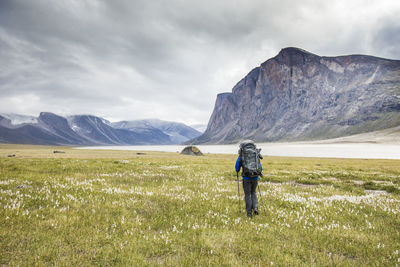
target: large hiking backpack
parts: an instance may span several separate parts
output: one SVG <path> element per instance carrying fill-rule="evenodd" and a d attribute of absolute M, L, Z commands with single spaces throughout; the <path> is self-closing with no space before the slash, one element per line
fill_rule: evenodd
<path fill-rule="evenodd" d="M 260 151 L 262 149 L 257 149 L 255 144 L 254 142 L 250 140 L 245 140 L 247 141 L 243 141 L 240 145 L 239 154 L 241 158 L 242 166 L 242 176 L 247 177 L 255 177 L 263 174 L 261 172 L 261 167 L 260 158 L 262 158 Z"/>

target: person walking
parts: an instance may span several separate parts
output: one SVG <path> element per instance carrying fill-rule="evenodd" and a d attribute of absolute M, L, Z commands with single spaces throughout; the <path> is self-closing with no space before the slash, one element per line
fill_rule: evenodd
<path fill-rule="evenodd" d="M 258 215 L 259 214 L 257 194 L 256 193 L 256 188 L 257 190 L 259 176 L 262 176 L 262 166 L 260 160 L 262 157 L 260 154 L 260 150 L 256 148 L 255 143 L 251 140 L 246 140 L 241 143 L 239 150 L 239 155 L 236 161 L 235 168 L 237 175 L 242 168 L 242 179 L 247 216 L 251 219 L 253 215 Z"/>

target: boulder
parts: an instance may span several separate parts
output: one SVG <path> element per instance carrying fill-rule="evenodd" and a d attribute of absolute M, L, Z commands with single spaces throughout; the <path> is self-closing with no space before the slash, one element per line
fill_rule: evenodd
<path fill-rule="evenodd" d="M 186 146 L 181 152 L 181 154 L 188 155 L 198 156 L 202 156 L 204 154 L 195 146 Z"/>

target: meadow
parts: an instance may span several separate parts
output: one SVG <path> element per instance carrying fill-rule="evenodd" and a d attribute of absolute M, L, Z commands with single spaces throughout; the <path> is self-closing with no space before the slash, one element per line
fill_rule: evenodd
<path fill-rule="evenodd" d="M 207 154 L 201 157 L 186 156 L 175 153 L 124 151 L 79 150 L 63 147 L 0 145 L 0 265 L 5 266 L 37 266 L 55 265 L 60 266 L 91 265 L 114 266 L 220 266 L 400 266 L 400 160 L 333 159 L 266 157 L 262 160 L 264 176 L 259 183 L 265 209 L 260 205 L 260 215 L 249 219 L 245 215 L 243 199 L 239 213 L 236 174 L 234 170 L 236 155 Z M 66 153 L 54 153 L 55 149 Z"/>

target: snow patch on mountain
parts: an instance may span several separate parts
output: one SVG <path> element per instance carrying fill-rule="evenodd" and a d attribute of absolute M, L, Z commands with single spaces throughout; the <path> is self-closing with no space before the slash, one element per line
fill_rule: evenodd
<path fill-rule="evenodd" d="M 207 127 L 207 124 L 191 124 L 193 125 L 188 125 L 193 128 L 199 132 L 204 133 Z"/>
<path fill-rule="evenodd" d="M 33 123 L 38 123 L 38 121 L 37 117 L 25 115 L 16 114 L 12 113 L 2 113 L 0 115 L 10 120 L 12 125 L 18 125 L 26 123 L 35 124 Z"/>

